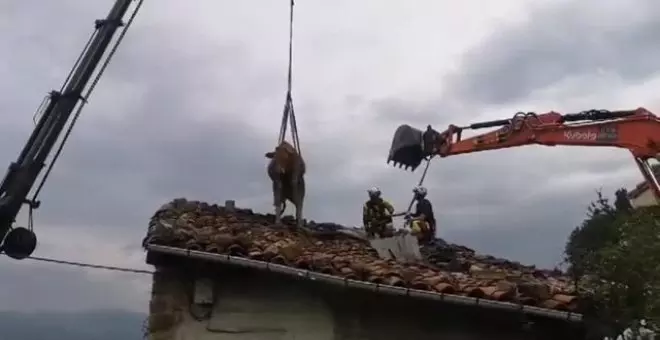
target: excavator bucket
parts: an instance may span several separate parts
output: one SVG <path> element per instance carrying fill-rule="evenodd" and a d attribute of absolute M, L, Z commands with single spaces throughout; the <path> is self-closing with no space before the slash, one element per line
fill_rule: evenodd
<path fill-rule="evenodd" d="M 390 150 L 387 163 L 393 162 L 393 166 L 404 167 L 407 171 L 409 168 L 413 171 L 419 166 L 424 159 L 423 140 L 423 132 L 420 130 L 407 125 L 400 125 L 395 132 Z"/>

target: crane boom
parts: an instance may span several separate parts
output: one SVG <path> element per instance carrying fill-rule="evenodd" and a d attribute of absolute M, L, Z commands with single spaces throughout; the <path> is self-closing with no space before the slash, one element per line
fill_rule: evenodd
<path fill-rule="evenodd" d="M 36 246 L 36 237 L 32 231 L 24 228 L 11 228 L 23 204 L 27 204 L 32 208 L 38 207 L 39 202 L 27 198 L 45 164 L 46 160 L 54 147 L 71 115 L 80 102 L 87 99 L 83 96 L 83 92 L 99 64 L 104 58 L 105 53 L 119 27 L 124 25 L 122 19 L 127 12 L 132 0 L 116 0 L 106 18 L 95 22 L 95 32 L 80 57 L 60 91 L 52 91 L 49 95 L 37 124 L 16 161 L 11 163 L 0 186 L 0 233 L 1 249 L 8 255 L 15 258 L 23 258 L 29 256 L 34 250 Z"/>
<path fill-rule="evenodd" d="M 660 152 L 660 118 L 643 108 L 632 110 L 613 111 L 595 110 L 563 115 L 555 112 L 540 114 L 518 112 L 513 118 L 477 123 L 462 127 L 451 125 L 441 134 L 430 126 L 423 132 L 408 125 L 402 125 L 396 130 L 387 162 L 415 170 L 423 160 L 435 156 L 445 157 L 462 154 L 530 145 L 610 147 L 624 148 L 630 151 L 645 179 L 653 190 L 657 200 L 660 202 L 660 184 L 648 163 L 648 159 L 655 158 Z M 494 128 L 500 127 L 493 131 L 463 139 L 462 132 L 468 129 Z"/>

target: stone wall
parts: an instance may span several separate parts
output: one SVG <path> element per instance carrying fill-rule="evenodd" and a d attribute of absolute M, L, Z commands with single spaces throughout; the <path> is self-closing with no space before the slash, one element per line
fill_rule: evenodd
<path fill-rule="evenodd" d="M 295 282 L 285 283 L 270 275 L 241 270 L 199 270 L 207 275 L 193 275 L 181 271 L 167 270 L 160 267 L 154 278 L 149 323 L 149 339 L 160 340 L 175 340 L 274 339 L 308 339 L 333 340 L 333 315 L 322 297 L 315 296 L 313 291 L 302 289 Z"/>
<path fill-rule="evenodd" d="M 187 268 L 186 272 L 160 267 L 154 277 L 152 300 L 150 306 L 149 339 L 160 340 L 293 339 L 346 340 L 456 339 L 467 340 L 489 339 L 568 339 L 575 338 L 562 322 L 548 325 L 547 321 L 526 319 L 523 315 L 511 315 L 503 312 L 424 301 L 332 287 L 245 269 L 216 267 Z"/>
<path fill-rule="evenodd" d="M 174 339 L 179 325 L 183 322 L 187 312 L 187 305 L 189 304 L 188 289 L 186 282 L 182 278 L 181 272 L 163 267 L 158 267 L 153 277 L 152 294 L 149 309 L 149 316 L 147 330 L 149 339 L 158 340 L 167 340 Z"/>

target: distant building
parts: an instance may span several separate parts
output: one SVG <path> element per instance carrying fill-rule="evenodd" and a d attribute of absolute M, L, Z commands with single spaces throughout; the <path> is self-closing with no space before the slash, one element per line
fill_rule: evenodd
<path fill-rule="evenodd" d="M 650 206 L 658 204 L 654 194 L 649 185 L 646 181 L 641 181 L 643 182 L 638 183 L 635 188 L 628 193 L 628 197 L 634 209 L 635 208 Z M 660 179 L 660 166 L 652 166 L 656 177 Z"/>
<path fill-rule="evenodd" d="M 658 204 L 655 197 L 653 192 L 649 186 L 647 182 L 642 182 L 637 185 L 634 189 L 630 191 L 628 196 L 632 206 L 636 208 L 655 205 Z"/>

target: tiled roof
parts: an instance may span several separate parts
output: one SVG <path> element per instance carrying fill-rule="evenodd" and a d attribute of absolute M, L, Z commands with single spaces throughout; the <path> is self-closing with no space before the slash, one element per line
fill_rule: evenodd
<path fill-rule="evenodd" d="M 460 299 L 466 296 L 480 305 L 497 304 L 517 305 L 522 309 L 541 311 L 568 311 L 568 315 L 577 316 L 578 302 L 568 278 L 555 271 L 541 270 L 514 262 L 476 254 L 473 250 L 437 240 L 435 245 L 422 248 L 425 262 L 415 264 L 402 264 L 392 261 L 381 260 L 367 242 L 354 235 L 357 231 L 330 223 L 318 224 L 309 222 L 304 232 L 293 232 L 286 228 L 273 226 L 274 215 L 257 214 L 247 209 L 227 209 L 221 206 L 182 199 L 177 199 L 161 207 L 152 218 L 147 236 L 143 243 L 146 249 L 178 249 L 180 254 L 196 254 L 203 258 L 243 258 L 243 262 L 275 264 L 282 268 L 288 267 L 301 269 L 327 277 L 339 278 L 346 281 L 376 284 L 383 292 L 387 286 L 404 288 L 429 295 L 445 296 Z M 283 218 L 284 223 L 293 223 L 292 219 Z"/>

